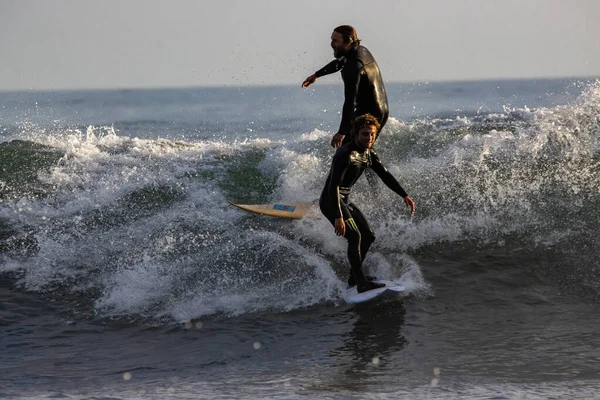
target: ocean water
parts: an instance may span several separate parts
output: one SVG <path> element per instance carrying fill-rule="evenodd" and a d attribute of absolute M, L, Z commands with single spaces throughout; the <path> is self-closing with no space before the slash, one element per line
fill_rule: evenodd
<path fill-rule="evenodd" d="M 296 87 L 257 87 L 0 93 L 0 398 L 29 399 L 252 399 L 345 398 L 368 399 L 500 399 L 597 398 L 600 385 L 600 243 L 600 80 L 590 79 L 387 84 L 391 117 L 374 147 L 417 204 L 412 218 L 400 199 L 380 183 L 371 189 L 365 179 L 356 185 L 353 198 L 367 216 L 377 236 L 364 268 L 381 278 L 399 280 L 407 287 L 407 296 L 351 307 L 341 299 L 347 276 L 346 245 L 316 208 L 302 220 L 282 220 L 245 213 L 227 204 L 315 200 L 320 194 L 334 152 L 328 143 L 339 122 L 343 96 L 341 85 L 319 82 L 306 90 Z"/>

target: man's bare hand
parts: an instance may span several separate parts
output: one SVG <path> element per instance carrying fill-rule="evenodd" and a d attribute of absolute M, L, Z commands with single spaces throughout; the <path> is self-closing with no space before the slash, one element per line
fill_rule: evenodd
<path fill-rule="evenodd" d="M 343 218 L 339 218 L 335 219 L 335 231 L 336 235 L 341 236 L 345 236 L 345 223 Z"/>
<path fill-rule="evenodd" d="M 345 135 L 344 135 L 337 133 L 333 136 L 333 137 L 331 141 L 331 146 L 335 148 L 339 148 L 341 146 L 344 139 Z"/>
<path fill-rule="evenodd" d="M 317 78 L 315 74 L 312 75 L 306 78 L 302 84 L 302 88 L 306 88 L 312 84 L 317 80 Z"/>
<path fill-rule="evenodd" d="M 406 196 L 405 198 L 404 196 L 404 202 L 411 210 L 411 215 L 414 214 L 415 210 L 415 204 L 411 197 L 410 196 Z"/>

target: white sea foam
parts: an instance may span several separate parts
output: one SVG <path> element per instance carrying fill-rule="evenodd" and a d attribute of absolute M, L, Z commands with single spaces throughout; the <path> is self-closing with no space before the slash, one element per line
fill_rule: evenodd
<path fill-rule="evenodd" d="M 139 139 L 120 136 L 111 126 L 53 132 L 31 130 L 24 138 L 62 151 L 65 155 L 52 169 L 39 172 L 39 183 L 46 189 L 45 195 L 2 201 L 0 211 L 3 219 L 34 244 L 27 254 L 6 254 L 0 266 L 1 271 L 22 271 L 22 283 L 31 290 L 45 289 L 78 293 L 99 293 L 93 304 L 100 316 L 140 315 L 149 318 L 167 317 L 181 322 L 214 313 L 235 314 L 272 309 L 287 311 L 328 301 L 339 304 L 347 273 L 346 244 L 314 204 L 312 213 L 300 221 L 285 221 L 251 216 L 226 204 L 241 185 L 260 188 L 262 183 L 236 180 L 231 172 L 254 168 L 265 178 L 275 181 L 274 191 L 264 194 L 273 201 L 310 201 L 318 198 L 334 152 L 327 143 L 332 133 L 316 130 L 291 138 L 219 139 L 190 142 L 161 139 Z M 549 245 L 570 239 L 558 217 L 566 207 L 584 209 L 600 192 L 598 157 L 600 146 L 599 109 L 600 83 L 588 87 L 577 103 L 564 107 L 507 109 L 495 114 L 404 122 L 391 118 L 378 143 L 384 163 L 414 198 L 418 209 L 412 219 L 400 198 L 380 184 L 375 197 L 365 179 L 357 185 L 353 198 L 371 222 L 377 238 L 364 265 L 368 270 L 385 279 L 400 279 L 412 294 L 429 291 L 418 264 L 409 254 L 425 246 L 471 240 L 486 242 L 536 229 L 532 244 Z M 244 165 L 247 154 L 259 155 L 258 161 Z"/>

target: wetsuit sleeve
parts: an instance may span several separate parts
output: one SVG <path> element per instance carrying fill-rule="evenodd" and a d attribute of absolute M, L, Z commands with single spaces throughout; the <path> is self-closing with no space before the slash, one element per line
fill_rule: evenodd
<path fill-rule="evenodd" d="M 333 157 L 330 175 L 330 180 L 328 190 L 328 197 L 331 204 L 331 208 L 334 212 L 335 218 L 342 218 L 342 213 L 340 203 L 339 187 L 342 181 L 343 176 L 349 165 L 349 160 L 347 154 L 339 151 Z"/>
<path fill-rule="evenodd" d="M 319 77 L 331 74 L 340 71 L 344 65 L 345 58 L 342 57 L 338 59 L 335 59 L 325 66 L 316 72 L 315 73 L 315 77 Z"/>
<path fill-rule="evenodd" d="M 402 197 L 409 196 L 406 192 L 401 186 L 393 175 L 383 166 L 380 160 L 378 155 L 373 151 L 371 151 L 371 161 L 372 163 L 371 168 L 390 189 Z"/>
<path fill-rule="evenodd" d="M 351 134 L 352 122 L 354 115 L 354 110 L 360 79 L 360 70 L 358 61 L 353 60 L 345 65 L 342 74 L 343 74 L 345 98 L 342 113 L 342 117 L 338 133 L 344 135 Z"/>

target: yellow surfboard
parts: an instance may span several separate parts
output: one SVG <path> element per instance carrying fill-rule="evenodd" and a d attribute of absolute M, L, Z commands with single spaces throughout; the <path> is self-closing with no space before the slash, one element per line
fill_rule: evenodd
<path fill-rule="evenodd" d="M 317 201 L 313 201 L 309 202 L 276 203 L 272 204 L 247 205 L 228 202 L 232 205 L 248 212 L 277 217 L 281 218 L 296 219 L 300 219 L 310 212 L 311 206 Z"/>

